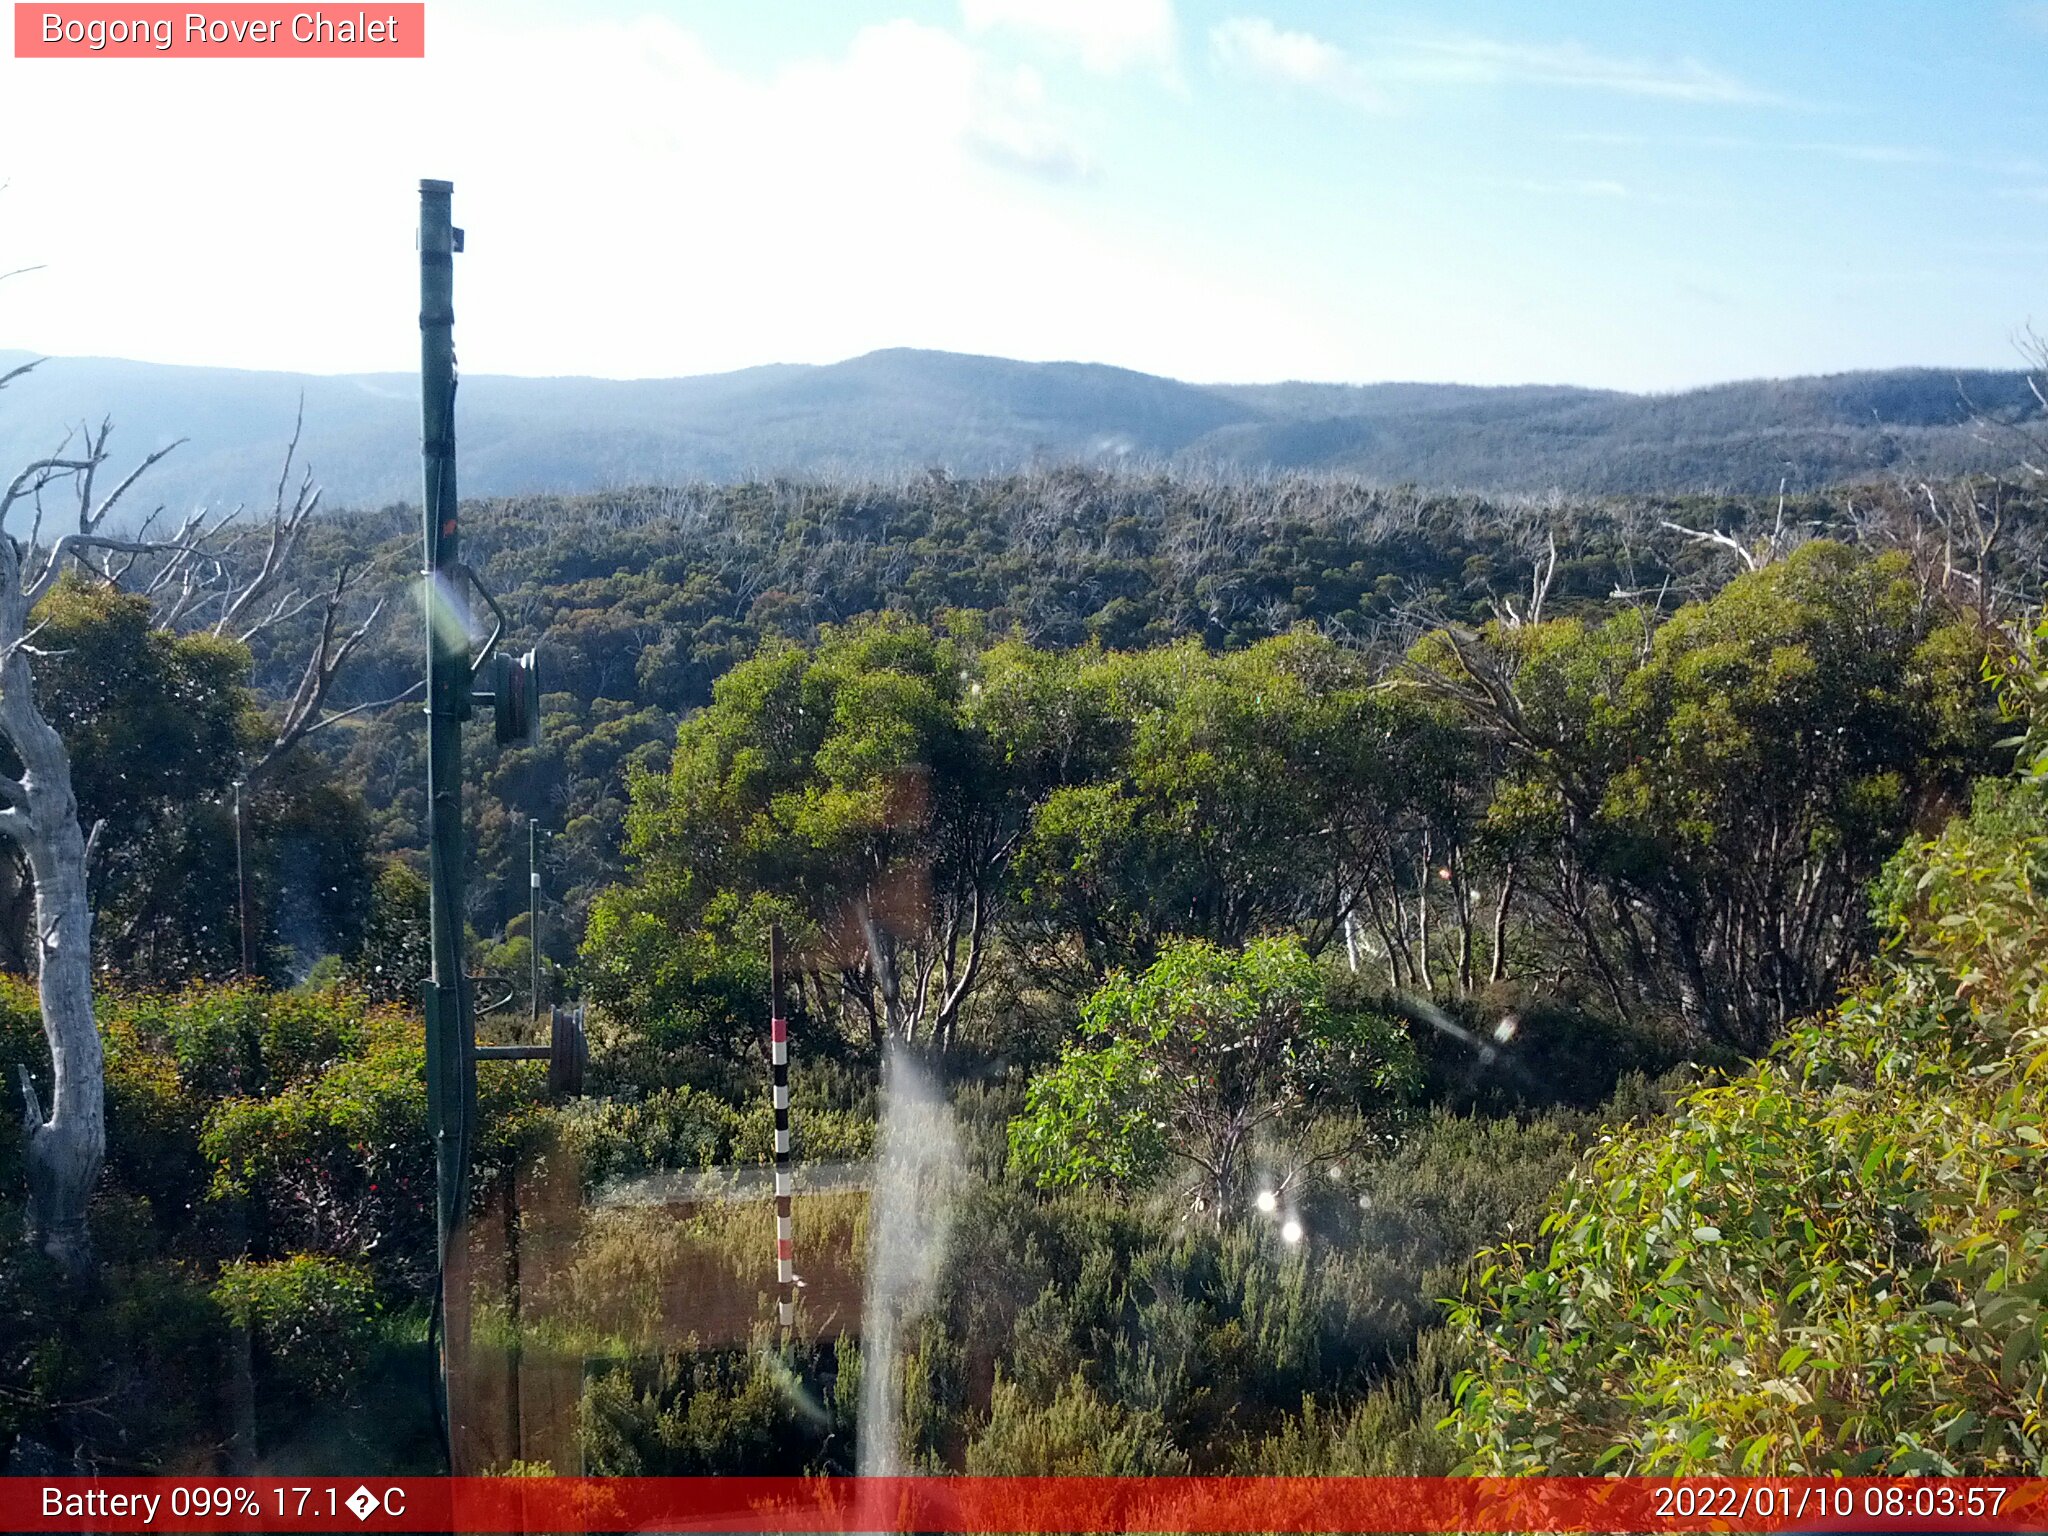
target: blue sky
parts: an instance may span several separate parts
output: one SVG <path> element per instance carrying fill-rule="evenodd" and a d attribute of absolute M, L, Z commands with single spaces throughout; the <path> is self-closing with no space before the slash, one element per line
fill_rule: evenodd
<path fill-rule="evenodd" d="M 1168 0 L 776 0 L 584 5 L 431 0 L 425 62 L 0 60 L 0 266 L 43 265 L 0 286 L 0 346 L 320 372 L 413 367 L 412 185 L 421 174 L 452 177 L 471 245 L 458 270 L 463 361 L 473 371 L 651 376 L 840 357 L 891 344 L 1106 362 L 1197 379 L 1557 381 L 1642 389 L 1896 364 L 2015 366 L 2015 336 L 2048 310 L 2048 5 L 1988 3 L 1399 4 Z"/>

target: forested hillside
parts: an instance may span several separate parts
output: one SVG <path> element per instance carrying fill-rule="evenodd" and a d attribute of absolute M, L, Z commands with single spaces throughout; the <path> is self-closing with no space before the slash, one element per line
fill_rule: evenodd
<path fill-rule="evenodd" d="M 603 1473 L 851 1471 L 1417 1473 L 1466 1468 L 2008 1470 L 2039 1465 L 2031 1310 L 2035 1267 L 2023 1102 L 2040 942 L 2037 791 L 2012 756 L 2038 778 L 2043 503 L 2032 480 L 1908 481 L 1808 496 L 1517 501 L 1373 490 L 1322 476 L 1239 481 L 1071 470 L 874 484 L 783 480 L 466 506 L 466 549 L 546 668 L 538 745 L 470 743 L 471 965 L 514 1000 L 491 1033 L 524 1027 L 528 818 L 541 822 L 547 986 L 590 1007 L 586 1094 L 548 1103 L 531 1068 L 486 1062 L 471 1277 L 487 1347 L 573 1381 L 563 1413 L 520 1430 L 517 1460 Z M 339 596 L 236 641 L 75 577 L 44 601 L 61 649 L 37 684 L 82 762 L 82 813 L 105 822 L 96 938 L 110 1103 L 97 1281 L 64 1284 L 35 1253 L 0 1256 L 0 1356 L 27 1390 L 0 1399 L 12 1467 L 428 1466 L 438 1454 L 421 1391 L 436 1266 L 419 1026 L 421 750 L 417 676 L 417 525 L 395 509 L 308 523 L 295 581 Z M 769 926 L 789 935 L 797 1253 L 810 1283 L 786 1349 L 768 1331 L 770 1208 L 745 1180 L 773 1146 L 763 1019 Z M 328 702 L 353 713 L 297 742 L 243 827 L 254 878 L 253 980 L 236 979 L 232 780 L 265 749 L 321 630 L 371 621 Z M 0 991 L 0 1048 L 45 1074 L 30 995 Z M 206 704 L 175 738 L 153 712 L 166 695 Z M 155 901 L 165 869 L 191 870 L 189 901 Z M 1876 1313 L 1862 1305 L 1875 1272 L 1901 1277 Z"/>
<path fill-rule="evenodd" d="M 887 610 L 953 628 L 976 646 L 1015 637 L 1041 648 L 1145 648 L 1193 637 L 1211 650 L 1235 650 L 1309 623 L 1336 645 L 1385 667 L 1427 628 L 1529 611 L 1531 581 L 1543 569 L 1546 614 L 1595 616 L 1626 607 L 1663 612 L 1712 591 L 1741 565 L 1728 550 L 1679 530 L 1789 543 L 1823 533 L 1932 560 L 1985 534 L 1969 502 L 1945 487 L 1932 505 L 1910 485 L 1815 498 L 1631 500 L 1529 504 L 1364 488 L 1313 476 L 1256 485 L 1068 470 L 984 481 L 928 476 L 905 485 L 764 484 L 481 503 L 468 519 L 470 556 L 502 595 L 522 632 L 543 637 L 544 740 L 535 751 L 476 751 L 477 929 L 490 935 L 525 911 L 526 815 L 555 831 L 549 889 L 571 909 L 550 951 L 565 962 L 590 894 L 620 870 L 627 772 L 665 765 L 679 719 L 710 700 L 713 681 L 771 637 L 813 642 L 824 626 Z M 364 798 L 386 850 L 416 848 L 422 811 L 417 716 L 404 708 L 346 722 L 322 746 Z M 314 530 L 313 568 L 366 567 L 387 587 L 410 571 L 418 533 L 409 515 L 332 516 Z M 418 666 L 410 621 L 391 609 L 345 680 L 339 703 L 388 698 L 413 682 Z M 2004 519 L 1989 560 L 2013 602 L 2038 580 L 2039 527 L 2023 489 L 1991 487 L 1982 493 Z M 286 626 L 257 670 L 280 693 L 296 683 L 300 636 Z"/>

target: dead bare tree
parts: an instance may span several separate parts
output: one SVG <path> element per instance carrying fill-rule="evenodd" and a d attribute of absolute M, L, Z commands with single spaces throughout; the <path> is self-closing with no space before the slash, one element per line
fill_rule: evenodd
<path fill-rule="evenodd" d="M 0 739 L 18 767 L 12 778 L 0 773 L 0 829 L 25 864 L 33 904 L 31 943 L 52 1073 L 48 1113 L 26 1064 L 17 1063 L 28 1155 L 29 1238 L 73 1274 L 91 1263 L 86 1210 L 105 1150 L 103 1061 L 92 1001 L 92 911 L 86 876 L 100 826 L 82 827 L 65 743 L 34 697 L 35 607 L 70 572 L 148 594 L 161 627 L 203 630 L 244 643 L 321 605 L 321 617 L 300 684 L 274 720 L 271 742 L 243 775 L 249 781 L 267 774 L 312 732 L 354 714 L 400 702 L 418 690 L 335 713 L 325 707 L 335 681 L 385 608 L 380 596 L 355 618 L 349 610 L 361 575 L 345 568 L 331 585 L 309 593 L 289 585 L 289 573 L 320 495 L 307 472 L 288 496 L 300 434 L 295 426 L 268 520 L 258 529 L 234 529 L 240 508 L 215 522 L 204 509 L 187 517 L 169 537 L 154 537 L 160 507 L 128 538 L 110 534 L 108 520 L 149 469 L 179 444 L 152 451 L 103 495 L 97 483 L 108 462 L 111 425 L 103 420 L 18 472 L 0 496 Z M 66 532 L 45 541 L 46 503 L 69 491 Z M 32 510 L 33 522 L 23 537 L 8 529 L 8 519 L 23 507 Z M 31 370 L 30 363 L 0 376 L 0 389 Z"/>
<path fill-rule="evenodd" d="M 1518 608 L 1516 598 L 1495 599 L 1491 606 L 1502 627 L 1513 629 L 1541 624 L 1549 591 L 1554 581 L 1558 562 L 1558 552 L 1554 530 L 1546 529 L 1544 552 L 1535 556 L 1532 565 L 1531 587 L 1526 608 Z"/>
<path fill-rule="evenodd" d="M 387 595 L 364 596 L 373 570 L 344 563 L 332 583 L 310 591 L 291 580 L 304 537 L 323 495 L 308 467 L 293 479 L 303 427 L 302 399 L 267 516 L 254 526 L 239 526 L 241 506 L 209 524 L 203 512 L 194 515 L 170 546 L 157 552 L 145 589 L 154 601 L 156 622 L 165 629 L 199 630 L 247 644 L 319 607 L 320 613 L 300 680 L 272 721 L 271 739 L 243 770 L 244 783 L 254 786 L 269 777 L 308 736 L 340 721 L 393 706 L 419 696 L 421 683 L 392 696 L 332 712 L 326 707 L 338 677 L 375 628 L 386 607 Z"/>

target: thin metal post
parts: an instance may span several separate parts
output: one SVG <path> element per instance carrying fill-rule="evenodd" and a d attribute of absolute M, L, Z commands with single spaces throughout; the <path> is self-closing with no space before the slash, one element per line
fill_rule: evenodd
<path fill-rule="evenodd" d="M 242 977 L 253 977 L 253 941 L 246 858 L 246 824 L 244 794 L 244 781 L 238 778 L 233 784 L 233 805 L 237 875 L 237 913 Z"/>

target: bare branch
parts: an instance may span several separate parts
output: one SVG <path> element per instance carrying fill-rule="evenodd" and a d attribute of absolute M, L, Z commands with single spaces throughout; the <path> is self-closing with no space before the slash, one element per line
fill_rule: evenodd
<path fill-rule="evenodd" d="M 344 565 L 327 597 L 320 630 L 298 685 L 278 721 L 273 741 L 245 777 L 252 783 L 271 772 L 297 744 L 307 736 L 350 717 L 395 705 L 415 696 L 424 686 L 422 682 L 391 698 L 360 705 L 332 714 L 325 713 L 325 703 L 342 668 L 371 633 L 386 604 L 381 597 L 350 633 L 341 634 L 341 615 L 344 603 L 360 576 Z M 299 607 L 310 606 L 310 599 Z"/>
<path fill-rule="evenodd" d="M 24 590 L 31 606 L 47 594 L 61 576 L 64 559 L 76 558 L 83 562 L 86 551 L 144 554 L 175 554 L 191 552 L 191 547 L 147 541 L 122 540 L 96 534 L 67 534 L 53 544 L 46 566 Z"/>
<path fill-rule="evenodd" d="M 1514 598 L 1494 602 L 1492 606 L 1504 627 L 1512 629 L 1539 624 L 1556 571 L 1558 554 L 1554 530 L 1546 530 L 1546 552 L 1535 559 L 1533 566 L 1529 605 L 1526 613 L 1517 610 Z"/>
<path fill-rule="evenodd" d="M 15 503 L 25 495 L 39 495 L 42 489 L 55 481 L 90 469 L 92 464 L 85 460 L 51 457 L 32 462 L 15 476 L 5 493 L 0 495 L 0 527 L 4 527 L 5 520 Z"/>
<path fill-rule="evenodd" d="M 274 494 L 266 547 L 257 571 L 237 590 L 230 591 L 212 631 L 216 634 L 234 634 L 245 641 L 288 615 L 282 607 L 236 633 L 245 616 L 272 591 L 301 542 L 306 524 L 318 505 L 323 491 L 314 484 L 310 468 L 304 472 L 288 507 L 285 497 L 303 428 L 303 394 Z"/>
<path fill-rule="evenodd" d="M 1660 520 L 1660 526 L 1680 534 L 1693 541 L 1721 546 L 1733 552 L 1748 571 L 1758 570 L 1762 564 L 1755 553 L 1731 535 L 1717 530 L 1696 530 L 1668 520 Z"/>
<path fill-rule="evenodd" d="M 16 1063 L 18 1079 L 23 1101 L 23 1119 L 25 1128 L 31 1136 L 44 1125 L 44 1117 L 33 1078 L 26 1063 Z"/>
<path fill-rule="evenodd" d="M 187 440 L 181 438 L 147 455 L 97 506 L 87 511 L 90 488 L 90 470 L 82 483 L 80 533 L 94 533 L 126 493 L 148 470 Z M 104 461 L 104 443 L 108 428 L 103 425 L 95 446 L 93 467 Z"/>
<path fill-rule="evenodd" d="M 358 715 L 373 712 L 405 703 L 419 696 L 424 690 L 426 683 L 422 680 L 387 698 L 353 706 L 326 716 L 306 728 L 301 737 Z"/>
<path fill-rule="evenodd" d="M 33 644 L 34 639 L 46 627 L 48 620 L 39 622 L 0 649 L 0 662 L 17 650 L 33 655 L 41 654 Z"/>

